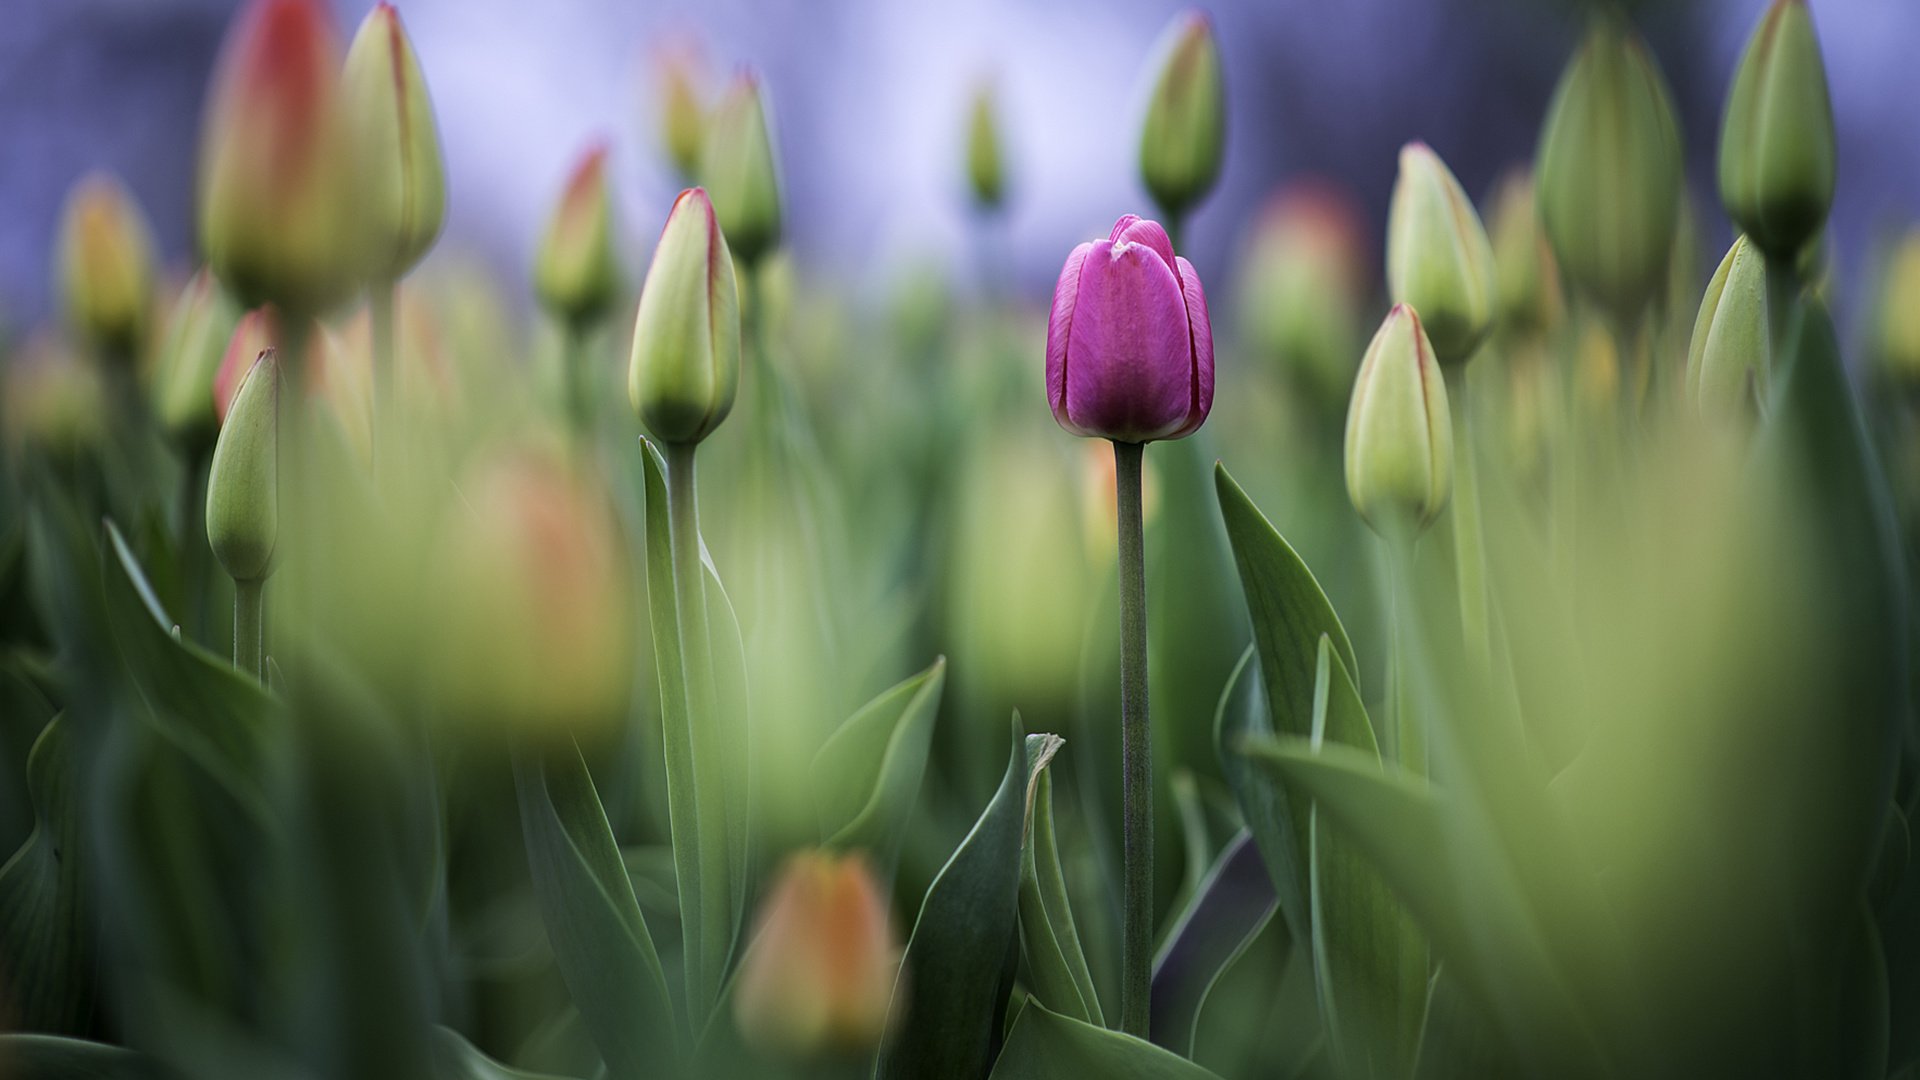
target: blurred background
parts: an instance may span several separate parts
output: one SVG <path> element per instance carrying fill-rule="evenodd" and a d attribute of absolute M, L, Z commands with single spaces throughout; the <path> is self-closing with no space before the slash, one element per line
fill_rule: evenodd
<path fill-rule="evenodd" d="M 432 91 L 448 158 L 450 224 L 433 260 L 482 258 L 508 281 L 523 281 L 546 213 L 580 147 L 599 137 L 612 141 L 630 272 L 637 276 L 676 187 L 657 147 L 651 58 L 679 41 L 699 48 L 714 93 L 738 66 L 753 66 L 767 82 L 789 206 L 789 236 L 799 266 L 858 287 L 882 281 L 904 261 L 944 257 L 967 280 L 983 259 L 995 283 L 1043 300 L 1065 252 L 1127 210 L 1145 208 L 1134 165 L 1142 82 L 1155 37 L 1180 5 L 1162 0 L 983 0 L 962 4 L 912 4 L 873 0 L 572 0 L 404 0 L 400 3 Z M 1508 165 L 1530 159 L 1547 97 L 1581 26 L 1580 6 L 1567 0 L 1219 0 L 1208 5 L 1218 24 L 1232 109 L 1222 186 L 1194 217 L 1187 246 L 1204 277 L 1224 275 L 1261 200 L 1282 181 L 1310 173 L 1330 178 L 1358 197 L 1378 248 L 1398 145 L 1414 137 L 1434 144 L 1478 199 Z M 62 198 L 74 178 L 97 166 L 121 173 L 152 219 L 168 261 L 184 267 L 190 255 L 195 131 L 211 62 L 235 0 L 11 0 L 0 36 L 0 324 L 20 328 L 49 314 L 49 249 Z M 1874 228 L 1920 215 L 1920 140 L 1912 137 L 1911 103 L 1920 100 L 1920 5 L 1908 0 L 1813 0 L 1839 125 L 1840 181 L 1833 221 L 1835 267 L 1845 283 L 1871 262 Z M 1720 103 L 1741 44 L 1765 6 L 1761 0 L 1653 0 L 1637 14 L 1676 91 L 1705 248 L 1717 254 L 1730 236 L 1710 188 Z M 971 239 L 962 160 L 967 103 L 983 79 L 997 87 L 1010 162 L 1011 208 L 987 242 Z M 343 37 L 371 4 L 336 0 Z"/>

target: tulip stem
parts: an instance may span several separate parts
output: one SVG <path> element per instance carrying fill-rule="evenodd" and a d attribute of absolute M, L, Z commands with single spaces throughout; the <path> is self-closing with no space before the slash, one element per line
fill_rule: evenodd
<path fill-rule="evenodd" d="M 395 303 L 397 284 L 391 281 L 375 281 L 370 288 L 369 301 L 374 371 L 372 402 L 372 431 L 371 442 L 375 467 L 379 467 L 383 444 L 387 453 L 392 452 L 394 422 L 398 415 L 395 343 Z"/>
<path fill-rule="evenodd" d="M 1412 587 L 1416 545 L 1412 535 L 1389 535 L 1387 539 L 1389 598 L 1388 713 L 1394 756 L 1402 768 L 1415 775 L 1427 776 L 1428 768 L 1425 734 L 1410 700 L 1408 671 L 1407 622 L 1413 615 Z"/>
<path fill-rule="evenodd" d="M 1461 365 L 1455 388 L 1449 397 L 1454 445 L 1454 492 L 1451 509 L 1462 630 L 1469 655 L 1485 669 L 1491 654 L 1484 544 L 1478 492 L 1477 465 L 1469 399 L 1472 365 Z"/>
<path fill-rule="evenodd" d="M 574 320 L 568 320 L 562 328 L 561 363 L 567 415 L 578 444 L 584 446 L 590 438 L 592 423 L 588 386 L 589 351 L 587 347 L 588 326 Z"/>
<path fill-rule="evenodd" d="M 1792 260 L 1767 255 L 1763 258 L 1766 272 L 1767 304 L 1771 351 L 1776 364 L 1786 355 L 1786 337 L 1790 327 L 1793 308 L 1798 299 L 1800 284 L 1798 269 Z"/>
<path fill-rule="evenodd" d="M 1121 623 L 1121 709 L 1123 836 L 1123 911 L 1121 1031 L 1143 1039 L 1148 1038 L 1150 1014 L 1150 973 L 1153 943 L 1153 840 L 1146 603 L 1142 509 L 1142 476 L 1143 444 L 1115 441 L 1119 592 Z"/>
<path fill-rule="evenodd" d="M 263 645 L 264 579 L 235 580 L 233 642 L 234 665 L 237 669 L 259 681 L 264 683 Z"/>

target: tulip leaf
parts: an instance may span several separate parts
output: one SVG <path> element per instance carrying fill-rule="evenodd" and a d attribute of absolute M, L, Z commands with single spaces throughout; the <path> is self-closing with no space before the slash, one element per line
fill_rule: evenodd
<path fill-rule="evenodd" d="M 1050 1011 L 1031 998 L 1023 1005 L 991 1074 L 992 1080 L 1055 1080 L 1064 1076 L 1117 1080 L 1219 1080 L 1214 1073 L 1152 1043 Z"/>
<path fill-rule="evenodd" d="M 890 878 L 923 778 L 944 683 L 945 659 L 938 657 L 930 667 L 890 688 L 857 711 L 832 734 L 814 758 L 811 769 L 815 802 L 827 845 L 838 849 L 865 848 L 877 872 Z"/>
<path fill-rule="evenodd" d="M 28 839 L 0 869 L 0 986 L 10 1007 L 9 1022 L 21 1030 L 65 1035 L 83 1029 L 92 1008 L 92 974 L 95 943 L 82 891 L 85 860 L 78 849 L 82 829 L 75 750 L 65 714 L 55 717 L 43 730 L 30 752 L 26 781 L 36 821 Z"/>
<path fill-rule="evenodd" d="M 514 772 L 534 894 L 563 980 L 612 1077 L 647 1076 L 682 1057 L 665 976 L 599 798 L 578 747 L 568 745 L 540 758 L 525 748 L 515 753 Z"/>
<path fill-rule="evenodd" d="M 1311 916 L 1307 894 L 1308 805 L 1303 795 L 1289 789 L 1270 773 L 1250 769 L 1232 750 L 1239 739 L 1267 734 L 1307 738 L 1312 731 L 1317 655 L 1321 638 L 1327 637 L 1349 673 L 1358 672 L 1354 651 L 1336 613 L 1309 569 L 1221 465 L 1214 470 L 1218 499 L 1243 586 L 1254 635 L 1253 654 L 1258 657 L 1259 684 L 1265 688 L 1266 710 L 1223 707 L 1217 725 L 1222 765 L 1274 882 L 1283 913 L 1296 940 L 1309 940 Z"/>
<path fill-rule="evenodd" d="M 1480 1077 L 1489 1080 L 1506 1080 L 1524 1075 L 1511 1064 L 1502 1043 L 1461 988 L 1459 980 L 1443 967 L 1433 977 L 1420 1041 L 1415 1080 L 1449 1080 L 1456 1077 Z"/>
<path fill-rule="evenodd" d="M 13 1080 L 157 1080 L 167 1074 L 134 1051 L 102 1043 L 72 1038 L 34 1034 L 0 1034 L 0 1075 Z"/>
<path fill-rule="evenodd" d="M 446 1027 L 436 1027 L 434 1032 L 433 1061 L 435 1080 L 564 1080 L 554 1075 L 517 1069 L 499 1063 L 475 1047 L 464 1036 Z"/>
<path fill-rule="evenodd" d="M 1176 918 L 1155 959 L 1151 989 L 1153 1041 L 1184 1056 L 1192 1056 L 1198 1019 L 1220 977 L 1236 962 L 1271 923 L 1279 901 L 1251 833 L 1243 828 L 1210 865 L 1183 911 Z M 1285 936 L 1284 925 L 1275 930 Z"/>
<path fill-rule="evenodd" d="M 738 948 L 747 897 L 751 779 L 751 714 L 744 641 L 736 611 L 702 541 L 701 554 L 707 589 L 708 631 L 718 713 L 713 721 L 723 734 L 713 745 L 726 752 L 720 766 L 724 775 L 728 860 L 731 871 L 730 883 L 732 923 L 726 928 L 730 953 Z"/>
<path fill-rule="evenodd" d="M 1002 976 L 1015 943 L 1023 835 L 1039 775 L 1064 743 L 1051 733 L 1022 736 L 1016 716 L 1012 755 L 1001 785 L 973 827 L 928 888 L 906 950 L 891 1007 L 893 1029 L 880 1054 L 876 1074 L 880 1080 L 975 1080 L 987 1072 L 1003 1020 Z"/>
<path fill-rule="evenodd" d="M 1070 906 L 1069 897 L 1059 857 L 1053 821 L 1050 773 L 1040 773 L 1032 805 L 1032 816 L 1022 853 L 1019 904 L 1020 938 L 1036 996 L 1054 1004 L 1056 1011 L 1091 1024 L 1104 1025 L 1105 1021 Z"/>

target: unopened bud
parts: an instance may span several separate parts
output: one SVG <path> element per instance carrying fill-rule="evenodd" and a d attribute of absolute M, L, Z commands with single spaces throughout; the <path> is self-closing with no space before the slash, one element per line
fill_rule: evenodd
<path fill-rule="evenodd" d="M 131 361 L 139 353 L 147 329 L 153 290 L 155 254 L 151 231 L 135 200 L 117 178 L 97 171 L 81 179 L 71 190 L 62 217 L 58 253 L 57 282 L 69 322 L 81 337 L 110 353 Z"/>
<path fill-rule="evenodd" d="M 1551 326 L 1559 318 L 1561 301 L 1556 267 L 1551 249 L 1540 228 L 1533 176 L 1529 170 L 1517 170 L 1506 175 L 1499 183 L 1492 200 L 1490 240 L 1494 252 L 1499 319 L 1503 324 L 1518 329 L 1537 330 Z"/>
<path fill-rule="evenodd" d="M 1170 218 L 1179 218 L 1208 194 L 1218 178 L 1223 156 L 1225 129 L 1225 95 L 1218 49 L 1210 19 L 1197 9 L 1179 14 L 1162 38 L 1156 75 L 1143 124 L 1140 151 L 1141 176 L 1150 195 Z"/>
<path fill-rule="evenodd" d="M 166 334 L 158 355 L 153 384 L 155 410 L 164 429 L 178 442 L 203 448 L 217 433 L 218 419 L 210 390 L 239 316 L 210 271 L 203 269 L 190 280 L 169 312 Z"/>
<path fill-rule="evenodd" d="M 209 473 L 206 518 L 208 541 L 222 566 L 235 581 L 261 581 L 271 574 L 278 537 L 278 463 L 280 372 L 272 349 L 260 354 L 240 388 L 216 444 Z"/>
<path fill-rule="evenodd" d="M 966 163 L 969 186 L 975 202 L 984 209 L 993 210 L 1001 206 L 1005 193 L 1005 181 L 1003 151 L 994 92 L 991 84 L 983 82 L 976 90 L 969 110 L 966 149 Z"/>
<path fill-rule="evenodd" d="M 343 100 L 355 139 L 363 193 L 355 208 L 367 227 L 369 268 L 376 281 L 394 281 L 403 276 L 423 257 L 441 231 L 446 199 L 442 154 L 434 112 L 413 47 L 393 6 L 383 0 L 366 16 L 349 47 L 342 79 Z"/>
<path fill-rule="evenodd" d="M 1453 462 L 1451 421 L 1443 375 L 1416 312 L 1403 303 L 1391 310 L 1365 352 L 1349 406 L 1345 445 L 1345 471 L 1350 500 L 1369 526 L 1382 535 L 1418 535 L 1438 517 L 1450 497 Z"/>
<path fill-rule="evenodd" d="M 1737 69 L 1727 101 L 1719 148 L 1718 186 L 1728 214 L 1746 235 L 1772 258 L 1793 259 L 1819 231 L 1827 218 L 1834 192 L 1837 154 L 1835 126 L 1823 61 L 1805 0 L 1775 0 L 1750 40 Z"/>
<path fill-rule="evenodd" d="M 780 242 L 782 227 L 780 182 L 759 80 L 749 72 L 735 79 L 710 118 L 700 173 L 732 251 L 751 267 Z"/>
<path fill-rule="evenodd" d="M 1765 257 L 1744 235 L 1736 240 L 1709 282 L 1694 325 L 1686 370 L 1688 398 L 1703 412 L 1719 415 L 1761 410 L 1767 399 L 1770 364 L 1770 342 Z"/>
<path fill-rule="evenodd" d="M 1441 363 L 1450 365 L 1468 361 L 1492 325 L 1495 283 L 1492 249 L 1476 210 L 1445 163 L 1425 143 L 1413 142 L 1402 148 L 1389 218 L 1388 279 L 1393 301 L 1414 307 Z"/>
<path fill-rule="evenodd" d="M 590 148 L 575 167 L 549 222 L 535 265 L 535 286 L 542 303 L 558 320 L 578 326 L 595 324 L 613 307 L 620 289 L 620 272 L 614 249 L 614 227 L 606 177 L 607 147 L 603 143 Z"/>
<path fill-rule="evenodd" d="M 712 206 L 702 188 L 684 191 L 675 203 L 655 252 L 638 304 L 629 377 L 629 398 L 647 428 L 667 443 L 696 443 L 712 432 L 731 410 L 739 380 L 741 341 L 739 302 L 732 260 Z"/>

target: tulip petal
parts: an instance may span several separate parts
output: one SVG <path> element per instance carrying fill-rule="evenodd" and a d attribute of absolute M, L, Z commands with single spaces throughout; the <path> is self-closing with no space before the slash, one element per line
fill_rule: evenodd
<path fill-rule="evenodd" d="M 1192 349 L 1192 391 L 1189 416 L 1180 429 L 1168 437 L 1179 438 L 1190 434 L 1201 426 L 1209 415 L 1214 393 L 1214 351 L 1209 312 L 1200 279 L 1190 263 L 1183 256 L 1175 260 L 1182 294 L 1185 302 Z"/>
<path fill-rule="evenodd" d="M 1171 266 L 1146 244 L 1094 244 L 1080 267 L 1079 298 L 1065 359 L 1075 375 L 1065 387 L 1066 426 L 1071 430 L 1135 443 L 1165 437 L 1188 422 L 1194 397 L 1193 348 L 1186 303 Z"/>
<path fill-rule="evenodd" d="M 1143 244 L 1159 254 L 1171 270 L 1174 266 L 1175 256 L 1168 234 L 1158 222 L 1129 214 L 1122 217 L 1116 224 L 1109 240 L 1117 246 L 1124 243 Z"/>
<path fill-rule="evenodd" d="M 1083 264 L 1094 245 L 1090 242 L 1078 245 L 1069 255 L 1058 279 L 1049 320 L 1046 354 L 1046 378 L 1049 403 L 1057 419 L 1066 425 L 1066 359 L 1073 315 L 1079 292 Z"/>

